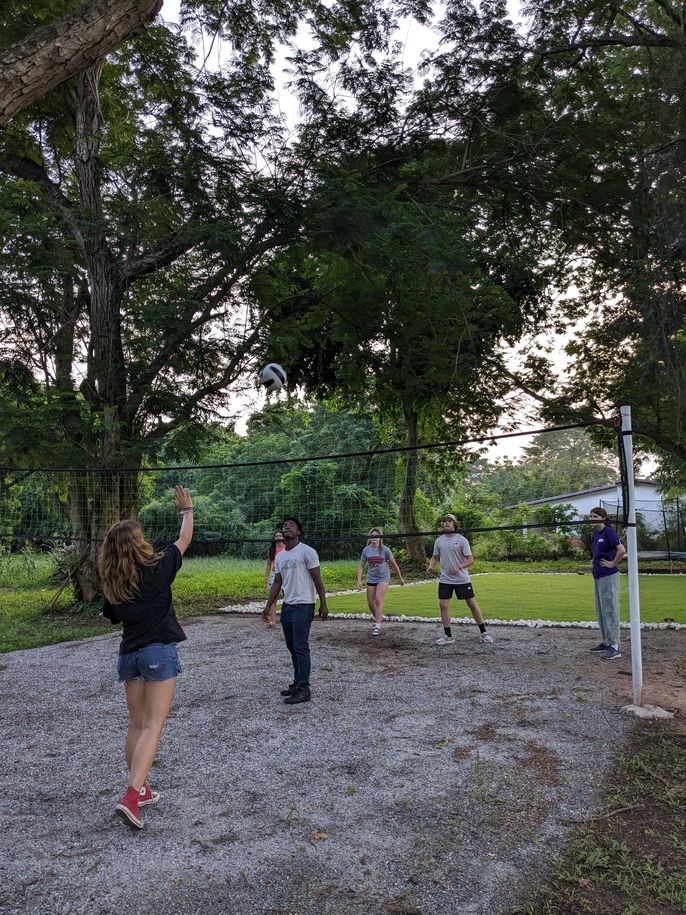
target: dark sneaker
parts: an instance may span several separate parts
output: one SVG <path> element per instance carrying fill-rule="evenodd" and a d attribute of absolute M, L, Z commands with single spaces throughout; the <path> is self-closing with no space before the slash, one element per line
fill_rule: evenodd
<path fill-rule="evenodd" d="M 621 652 L 617 649 L 609 647 L 599 656 L 604 660 L 609 661 L 621 658 Z"/>
<path fill-rule="evenodd" d="M 310 701 L 311 697 L 310 689 L 298 689 L 291 695 L 284 699 L 285 704 L 292 705 Z"/>
<path fill-rule="evenodd" d="M 146 781 L 143 787 L 140 789 L 138 802 L 138 806 L 142 807 L 154 804 L 158 802 L 160 797 L 160 792 L 152 790 L 147 781 Z"/>
<path fill-rule="evenodd" d="M 296 688 L 295 684 L 290 684 L 287 688 L 280 691 L 281 696 L 287 697 L 292 696 L 296 692 Z"/>
<path fill-rule="evenodd" d="M 116 814 L 126 821 L 132 827 L 139 829 L 143 828 L 144 823 L 139 816 L 139 807 L 138 792 L 133 788 L 128 788 L 125 794 L 115 808 Z"/>
<path fill-rule="evenodd" d="M 607 651 L 610 646 L 602 642 L 589 650 L 592 652 L 598 653 L 602 652 Z"/>

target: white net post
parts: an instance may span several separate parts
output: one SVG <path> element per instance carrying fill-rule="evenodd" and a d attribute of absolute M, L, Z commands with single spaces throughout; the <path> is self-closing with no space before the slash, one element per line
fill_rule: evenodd
<path fill-rule="evenodd" d="M 628 499 L 627 526 L 626 530 L 631 642 L 632 680 L 633 706 L 642 706 L 642 661 L 637 541 L 633 452 L 631 414 L 631 406 L 620 406 L 621 422 L 621 446 L 623 450 Z"/>

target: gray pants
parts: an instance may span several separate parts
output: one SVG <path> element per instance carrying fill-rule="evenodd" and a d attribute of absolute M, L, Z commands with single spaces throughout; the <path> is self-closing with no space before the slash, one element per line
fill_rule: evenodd
<path fill-rule="evenodd" d="M 619 645 L 620 635 L 619 590 L 620 575 L 618 573 L 594 579 L 596 613 L 600 630 L 602 642 L 607 645 Z"/>

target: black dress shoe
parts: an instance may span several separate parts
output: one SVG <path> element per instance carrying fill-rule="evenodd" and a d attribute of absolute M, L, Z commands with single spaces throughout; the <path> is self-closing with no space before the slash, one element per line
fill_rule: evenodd
<path fill-rule="evenodd" d="M 287 688 L 280 691 L 281 696 L 285 696 L 286 697 L 294 695 L 296 691 L 296 687 L 295 684 L 290 684 Z"/>
<path fill-rule="evenodd" d="M 292 693 L 291 695 L 284 699 L 285 704 L 291 705 L 309 701 L 310 701 L 311 697 L 310 689 L 299 689 Z"/>

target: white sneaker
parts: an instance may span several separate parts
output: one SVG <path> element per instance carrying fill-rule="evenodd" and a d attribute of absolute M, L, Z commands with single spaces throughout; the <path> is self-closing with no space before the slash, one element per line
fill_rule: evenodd
<path fill-rule="evenodd" d="M 372 626 L 372 633 L 371 631 L 372 636 L 380 636 L 381 629 L 380 625 L 376 624 Z"/>
<path fill-rule="evenodd" d="M 492 636 L 488 633 L 482 633 L 481 636 L 481 642 L 486 643 L 493 643 L 494 640 L 493 640 Z"/>
<path fill-rule="evenodd" d="M 454 637 L 449 637 L 444 635 L 437 639 L 436 638 L 435 645 L 446 645 L 454 643 Z"/>

